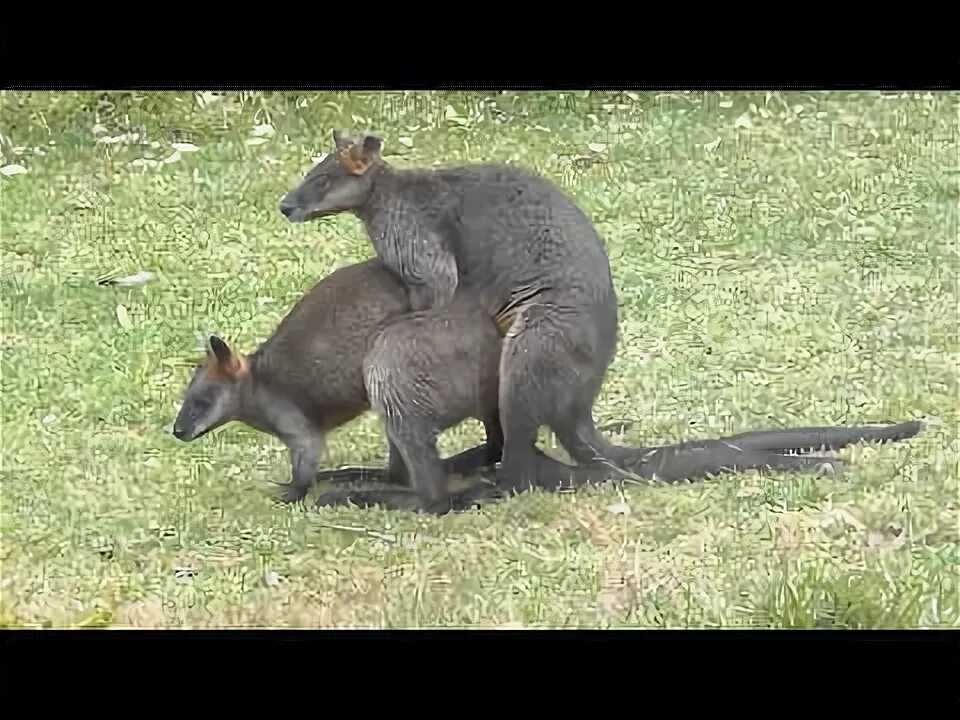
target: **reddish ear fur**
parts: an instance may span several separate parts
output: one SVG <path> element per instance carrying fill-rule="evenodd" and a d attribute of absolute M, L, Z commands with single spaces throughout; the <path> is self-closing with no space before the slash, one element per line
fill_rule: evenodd
<path fill-rule="evenodd" d="M 208 371 L 216 376 L 236 380 L 246 374 L 248 367 L 245 358 L 232 352 L 225 342 L 217 336 L 211 336 L 206 367 Z"/>
<path fill-rule="evenodd" d="M 356 145 L 340 153 L 340 165 L 349 173 L 355 175 L 362 175 L 369 169 L 370 163 L 357 156 Z"/>
<path fill-rule="evenodd" d="M 341 150 L 340 157 L 341 166 L 348 172 L 355 175 L 362 175 L 367 171 L 377 158 L 382 144 L 379 138 L 369 135 L 364 137 L 363 142 L 357 142 Z"/>

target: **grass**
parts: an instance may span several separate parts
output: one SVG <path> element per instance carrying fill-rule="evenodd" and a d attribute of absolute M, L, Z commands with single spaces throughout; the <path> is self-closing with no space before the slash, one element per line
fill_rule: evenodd
<path fill-rule="evenodd" d="M 7 627 L 194 627 L 201 626 L 372 627 L 957 627 L 960 623 L 960 539 L 958 535 L 958 95 L 947 93 L 506 93 L 316 93 L 310 94 L 6 93 L 0 101 L 2 164 L 27 170 L 0 176 L 2 219 L 2 567 L 0 623 Z M 468 514 L 439 518 L 374 510 L 276 507 L 268 497 L 268 480 L 287 481 L 287 457 L 280 443 L 237 425 L 185 446 L 168 433 L 201 332 L 217 331 L 246 351 L 265 338 L 299 294 L 332 269 L 373 254 L 358 221 L 293 226 L 276 211 L 277 201 L 328 144 L 331 128 L 356 124 L 384 131 L 388 159 L 399 167 L 491 159 L 528 165 L 553 178 L 577 198 L 607 239 L 623 317 L 619 351 L 594 414 L 600 424 L 629 421 L 622 441 L 677 440 L 780 425 L 842 424 L 930 415 L 944 423 L 903 444 L 845 449 L 856 465 L 843 478 L 738 475 L 691 485 L 603 487 L 557 496 L 533 493 Z M 335 433 L 324 465 L 385 461 L 380 423 L 370 414 Z M 473 422 L 443 436 L 443 451 L 451 453 L 481 439 Z M 156 276 L 143 286 L 99 286 L 98 278 L 144 270 Z"/>

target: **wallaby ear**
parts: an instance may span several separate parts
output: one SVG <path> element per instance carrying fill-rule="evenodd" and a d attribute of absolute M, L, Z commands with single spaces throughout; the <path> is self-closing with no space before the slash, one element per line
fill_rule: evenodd
<path fill-rule="evenodd" d="M 229 377 L 236 378 L 243 373 L 244 365 L 243 360 L 231 350 L 224 340 L 214 335 L 209 338 L 210 350 L 216 359 L 217 367 L 223 374 Z"/>
<path fill-rule="evenodd" d="M 365 159 L 369 158 L 371 161 L 379 156 L 382 146 L 382 141 L 380 138 L 373 135 L 365 135 L 362 145 L 362 152 Z"/>
<path fill-rule="evenodd" d="M 226 342 L 216 335 L 211 335 L 209 338 L 209 350 L 216 358 L 220 363 L 224 364 L 228 363 L 233 356 L 233 354 Z"/>
<path fill-rule="evenodd" d="M 332 133 L 334 144 L 337 149 L 342 151 L 348 148 L 353 142 L 350 131 L 343 129 L 334 129 Z"/>
<path fill-rule="evenodd" d="M 354 142 L 346 151 L 341 151 L 341 163 L 348 172 L 355 175 L 363 175 L 379 159 L 382 142 L 377 136 L 363 134 L 363 141 Z"/>

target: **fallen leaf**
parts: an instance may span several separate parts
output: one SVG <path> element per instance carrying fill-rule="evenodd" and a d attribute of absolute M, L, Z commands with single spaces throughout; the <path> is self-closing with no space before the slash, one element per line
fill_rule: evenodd
<path fill-rule="evenodd" d="M 729 108 L 733 106 L 733 102 L 730 100 L 719 101 L 719 107 L 724 108 Z"/>
<path fill-rule="evenodd" d="M 749 112 L 745 112 L 739 117 L 735 120 L 734 124 L 734 128 L 746 128 L 748 129 L 754 127 Z"/>
<path fill-rule="evenodd" d="M 132 323 L 129 318 L 127 310 L 124 305 L 118 305 L 116 308 L 116 312 L 117 318 L 121 326 L 128 329 L 133 327 Z"/>
<path fill-rule="evenodd" d="M 628 504 L 623 502 L 608 506 L 607 509 L 610 512 L 617 515 L 631 515 L 631 510 Z"/>
<path fill-rule="evenodd" d="M 182 152 L 195 152 L 199 150 L 197 146 L 192 143 L 186 142 L 175 142 L 170 145 L 176 150 Z"/>
<path fill-rule="evenodd" d="M 268 124 L 262 124 L 252 128 L 251 133 L 252 137 L 272 137 L 275 133 L 274 128 Z"/>
<path fill-rule="evenodd" d="M 160 162 L 152 159 L 146 158 L 137 158 L 128 163 L 133 167 L 148 167 L 152 168 L 158 166 Z"/>
<path fill-rule="evenodd" d="M 136 274 L 118 278 L 107 278 L 98 282 L 102 285 L 136 285 L 143 284 L 150 281 L 155 277 L 153 273 L 144 270 L 140 270 Z"/>
<path fill-rule="evenodd" d="M 0 168 L 0 174 L 6 176 L 10 176 L 22 174 L 26 173 L 27 169 L 23 166 L 18 164 L 10 164 Z"/>
<path fill-rule="evenodd" d="M 170 164 L 178 161 L 181 159 L 181 155 L 179 151 L 176 151 L 168 157 L 163 161 L 166 164 Z"/>
<path fill-rule="evenodd" d="M 245 143 L 250 146 L 255 146 L 260 145 L 268 141 L 267 139 L 262 137 L 252 137 L 246 139 Z"/>
<path fill-rule="evenodd" d="M 863 522 L 850 511 L 841 507 L 836 507 L 822 514 L 820 521 L 820 526 L 824 533 L 833 538 L 837 538 L 843 535 L 849 526 L 861 532 L 866 527 Z"/>
<path fill-rule="evenodd" d="M 607 147 L 605 143 L 589 143 L 588 147 L 591 151 L 599 153 L 605 151 Z"/>
<path fill-rule="evenodd" d="M 397 142 L 407 147 L 413 147 L 413 139 L 409 137 L 405 136 L 397 138 Z"/>
<path fill-rule="evenodd" d="M 719 136 L 713 141 L 704 145 L 705 150 L 711 153 L 716 150 L 721 142 L 721 138 Z"/>
<path fill-rule="evenodd" d="M 897 533 L 894 533 L 889 526 L 881 532 L 871 532 L 867 534 L 866 543 L 867 548 L 890 550 L 896 550 L 901 548 L 906 544 L 906 539 L 901 530 Z"/>

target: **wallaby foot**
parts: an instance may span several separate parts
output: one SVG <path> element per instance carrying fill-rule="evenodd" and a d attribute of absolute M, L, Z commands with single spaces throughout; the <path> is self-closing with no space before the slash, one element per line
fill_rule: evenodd
<path fill-rule="evenodd" d="M 421 501 L 416 492 L 411 489 L 395 488 L 368 488 L 346 488 L 329 491 L 320 495 L 315 502 L 315 508 L 346 506 L 352 505 L 362 508 L 380 506 L 390 510 L 407 511 L 416 512 L 421 506 Z"/>
<path fill-rule="evenodd" d="M 451 512 L 461 512 L 482 507 L 484 503 L 500 499 L 504 494 L 497 488 L 482 481 L 464 490 L 448 494 L 444 500 L 425 504 L 419 494 L 414 489 L 386 488 L 348 488 L 331 491 L 320 496 L 315 503 L 316 508 L 351 505 L 361 508 L 379 507 L 386 510 L 420 513 L 441 516 Z"/>
<path fill-rule="evenodd" d="M 302 501 L 305 497 L 310 487 L 294 482 L 289 483 L 275 483 L 279 488 L 274 494 L 279 501 L 285 504 L 290 504 Z"/>
<path fill-rule="evenodd" d="M 484 443 L 447 458 L 441 460 L 444 471 L 450 475 L 469 475 L 493 467 L 500 459 L 502 451 L 499 446 L 491 447 L 489 443 Z"/>

